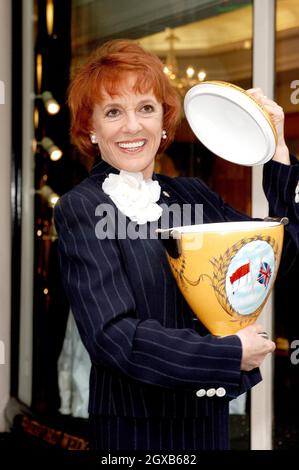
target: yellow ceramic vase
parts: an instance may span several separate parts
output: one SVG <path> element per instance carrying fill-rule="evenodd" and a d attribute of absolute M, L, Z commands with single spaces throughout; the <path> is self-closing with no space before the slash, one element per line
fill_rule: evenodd
<path fill-rule="evenodd" d="M 271 292 L 278 269 L 282 250 L 284 229 L 283 223 L 275 221 L 244 221 L 197 225 L 175 228 L 168 231 L 170 238 L 164 241 L 170 265 L 179 287 L 194 313 L 212 334 L 219 336 L 233 334 L 244 327 L 255 322 L 262 310 Z"/>

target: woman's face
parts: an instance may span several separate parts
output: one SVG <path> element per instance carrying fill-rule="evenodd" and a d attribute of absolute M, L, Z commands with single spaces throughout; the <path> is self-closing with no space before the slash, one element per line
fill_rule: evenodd
<path fill-rule="evenodd" d="M 163 111 L 162 104 L 158 102 L 153 93 L 141 94 L 137 94 L 132 90 L 136 79 L 133 75 L 129 75 L 125 82 L 121 85 L 121 94 L 112 97 L 105 92 L 101 103 L 95 105 L 92 118 L 93 131 L 96 136 L 102 159 L 113 166 L 121 170 L 125 170 L 131 172 L 143 172 L 144 178 L 146 179 L 152 176 L 154 165 L 154 160 L 161 141 L 163 117 Z"/>

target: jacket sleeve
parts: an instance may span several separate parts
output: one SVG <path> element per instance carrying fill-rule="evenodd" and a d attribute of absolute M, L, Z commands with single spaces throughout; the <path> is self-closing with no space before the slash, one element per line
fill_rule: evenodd
<path fill-rule="evenodd" d="M 285 165 L 275 161 L 271 161 L 264 165 L 263 182 L 264 191 L 269 203 L 269 215 L 275 217 L 287 217 L 290 221 L 285 227 L 284 245 L 280 264 L 279 275 L 286 274 L 293 270 L 299 271 L 299 195 L 296 198 L 296 188 L 299 194 L 299 161 L 295 157 L 291 155 L 291 165 Z"/>
<path fill-rule="evenodd" d="M 299 271 L 299 201 L 299 169 L 299 163 L 295 156 L 291 156 L 291 165 L 285 165 L 272 160 L 264 165 L 263 176 L 263 188 L 269 204 L 269 216 L 281 218 L 286 216 L 290 221 L 285 227 L 285 231 L 284 242 L 278 275 L 278 277 L 285 275 L 294 270 Z M 252 220 L 262 220 L 260 219 L 254 219 L 226 204 L 222 198 L 199 180 L 193 179 L 192 186 L 194 197 L 193 204 L 199 200 L 203 203 L 204 215 L 205 216 L 204 223 L 212 222 Z"/>
<path fill-rule="evenodd" d="M 169 388 L 196 390 L 201 387 L 225 387 L 229 398 L 235 397 L 260 380 L 260 375 L 255 373 L 255 379 L 249 380 L 250 375 L 244 380 L 240 368 L 242 349 L 240 339 L 235 335 L 219 338 L 209 335 L 202 337 L 191 329 L 173 329 L 163 327 L 158 321 L 151 319 L 141 321 L 137 316 L 134 299 L 119 250 L 117 240 L 107 238 L 99 240 L 95 232 L 95 206 L 88 199 L 71 191 L 61 198 L 55 209 L 55 222 L 59 237 L 59 246 L 63 283 L 82 338 L 94 364 L 99 364 L 117 371 L 141 382 Z"/>

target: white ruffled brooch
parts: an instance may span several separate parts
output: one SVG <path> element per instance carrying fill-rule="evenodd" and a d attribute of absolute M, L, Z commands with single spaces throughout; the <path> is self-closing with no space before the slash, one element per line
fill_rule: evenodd
<path fill-rule="evenodd" d="M 162 209 L 156 202 L 160 199 L 161 188 L 158 181 L 153 181 L 152 179 L 144 180 L 142 172 L 133 173 L 121 170 L 119 174 L 110 173 L 108 177 L 104 181 L 102 185 L 103 191 L 108 194 L 119 210 L 133 221 L 140 225 L 158 220 L 162 213 Z"/>

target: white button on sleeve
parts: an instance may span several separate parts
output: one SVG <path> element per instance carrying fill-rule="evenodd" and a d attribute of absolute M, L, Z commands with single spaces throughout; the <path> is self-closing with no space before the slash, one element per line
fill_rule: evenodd
<path fill-rule="evenodd" d="M 225 388 L 221 387 L 219 387 L 216 391 L 216 395 L 219 397 L 224 397 L 226 395 L 226 391 Z"/>
<path fill-rule="evenodd" d="M 200 389 L 196 392 L 196 396 L 200 398 L 200 397 L 204 397 L 206 394 L 206 390 L 204 389 Z"/>
<path fill-rule="evenodd" d="M 211 388 L 207 390 L 207 397 L 213 397 L 216 393 L 216 392 L 215 388 Z"/>

